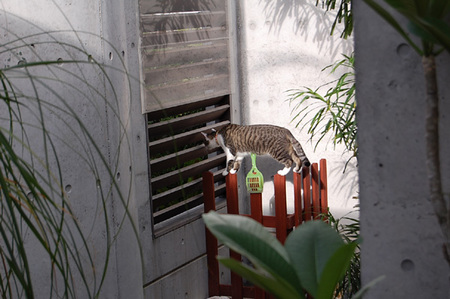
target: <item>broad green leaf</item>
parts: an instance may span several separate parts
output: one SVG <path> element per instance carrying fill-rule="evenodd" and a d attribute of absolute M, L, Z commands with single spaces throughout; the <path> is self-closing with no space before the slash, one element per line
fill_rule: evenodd
<path fill-rule="evenodd" d="M 208 228 L 215 236 L 219 240 L 227 246 L 238 253 L 247 257 L 253 264 L 256 268 L 260 268 L 266 271 L 276 279 L 297 287 L 300 292 L 301 289 L 295 271 L 289 261 L 288 255 L 282 244 L 259 223 L 252 219 L 244 216 L 219 214 L 215 212 L 210 212 L 203 215 L 204 222 Z"/>
<path fill-rule="evenodd" d="M 331 258 L 328 261 L 325 267 L 319 282 L 317 299 L 328 299 L 332 298 L 337 285 L 344 276 L 350 264 L 350 262 L 354 254 L 355 249 L 357 245 L 356 243 L 348 243 L 350 244 L 345 244 L 338 248 Z"/>
<path fill-rule="evenodd" d="M 310 221 L 301 225 L 289 235 L 285 243 L 285 247 L 294 268 L 300 280 L 302 287 L 314 297 L 316 297 L 318 293 L 319 282 L 325 267 L 328 261 L 333 255 L 344 243 L 344 242 L 336 231 L 328 225 L 321 221 Z"/>
<path fill-rule="evenodd" d="M 303 292 L 299 292 L 295 287 L 285 283 L 277 280 L 273 277 L 267 276 L 248 266 L 240 262 L 233 259 L 227 258 L 218 257 L 219 262 L 237 274 L 263 289 L 274 295 L 278 298 L 282 299 L 301 298 L 299 299 L 305 298 Z"/>

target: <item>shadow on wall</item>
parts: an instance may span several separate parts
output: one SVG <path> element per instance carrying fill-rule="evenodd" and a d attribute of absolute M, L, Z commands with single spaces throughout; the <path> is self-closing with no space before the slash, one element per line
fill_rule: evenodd
<path fill-rule="evenodd" d="M 355 206 L 358 202 L 358 174 L 357 161 L 353 158 L 346 166 L 347 160 L 343 159 L 345 160 L 334 161 L 328 165 L 329 190 L 329 194 L 332 194 L 337 197 L 344 199 L 337 204 L 329 203 L 329 205 L 333 207 L 337 210 L 343 210 L 347 211 Z"/>
<path fill-rule="evenodd" d="M 140 12 L 142 20 L 143 38 L 145 40 L 156 49 L 160 49 L 165 50 L 164 45 L 171 43 L 177 43 L 212 38 L 214 34 L 214 30 L 217 24 L 213 23 L 215 10 L 221 10 L 225 4 L 221 1 L 201 0 L 158 0 L 156 1 L 143 1 L 140 5 Z"/>
<path fill-rule="evenodd" d="M 264 5 L 263 11 L 267 20 L 271 20 L 269 30 L 274 32 L 279 35 L 282 30 L 291 30 L 296 34 L 303 36 L 305 41 L 311 38 L 313 43 L 317 45 L 320 51 L 327 51 L 334 57 L 342 52 L 347 53 L 351 51 L 353 47 L 351 42 L 341 39 L 336 42 L 330 35 L 335 13 L 326 11 L 315 5 L 315 1 L 299 0 L 259 0 L 260 5 Z M 287 24 L 291 25 L 291 28 L 285 28 Z"/>

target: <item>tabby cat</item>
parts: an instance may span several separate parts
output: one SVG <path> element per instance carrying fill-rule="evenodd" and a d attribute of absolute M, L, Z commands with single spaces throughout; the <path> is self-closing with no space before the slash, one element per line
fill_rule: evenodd
<path fill-rule="evenodd" d="M 227 167 L 223 173 L 225 177 L 229 172 L 233 174 L 237 172 L 245 155 L 252 153 L 260 155 L 268 154 L 281 163 L 286 167 L 277 173 L 284 176 L 289 172 L 294 161 L 296 163 L 295 172 L 299 172 L 302 164 L 308 167 L 310 163 L 301 146 L 288 129 L 272 125 L 255 125 L 243 126 L 234 124 L 230 124 L 223 127 L 218 131 L 214 130 L 208 134 L 204 133 L 206 147 L 210 149 L 220 146 L 224 150 L 227 160 Z"/>

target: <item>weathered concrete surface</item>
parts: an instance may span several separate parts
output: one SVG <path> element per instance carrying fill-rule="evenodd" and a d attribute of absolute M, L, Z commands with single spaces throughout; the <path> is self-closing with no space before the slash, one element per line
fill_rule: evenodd
<path fill-rule="evenodd" d="M 36 78 L 33 86 L 31 80 L 12 79 L 17 91 L 31 98 L 21 97 L 22 116 L 26 123 L 23 134 L 27 134 L 29 143 L 37 157 L 44 159 L 46 154 L 41 131 L 32 126 L 45 124 L 50 136 L 46 143 L 51 153 L 50 138 L 59 158 L 58 167 L 54 155 L 50 153 L 48 166 L 55 176 L 61 171 L 63 185 L 71 211 L 86 239 L 86 244 L 81 243 L 78 233 L 73 231 L 80 257 L 85 273 L 86 284 L 93 290 L 99 287 L 106 270 L 99 298 L 143 298 L 142 265 L 137 235 L 132 228 L 130 219 L 137 219 L 137 201 L 148 198 L 148 181 L 146 161 L 145 121 L 140 112 L 139 55 L 138 1 L 105 1 L 97 0 L 75 1 L 26 1 L 6 0 L 1 2 L 0 16 L 2 43 L 17 41 L 2 48 L 0 59 L 1 67 L 14 66 L 22 60 L 32 62 L 61 60 L 61 64 L 49 66 L 29 68 L 30 74 Z M 49 298 L 51 283 L 51 266 L 48 257 L 29 235 L 26 240 L 36 298 Z M 74 267 L 73 278 L 76 294 L 81 298 L 87 297 L 83 282 Z M 43 114 L 40 118 L 34 96 L 44 101 Z M 78 121 L 65 112 L 70 111 L 84 124 L 85 130 L 81 130 Z M 8 74 L 12 78 L 17 74 L 26 74 L 22 68 Z M 63 281 L 57 281 L 59 293 L 63 288 Z M 102 67 L 87 63 L 94 60 Z M 75 59 L 80 63 L 63 63 Z M 91 256 L 85 254 L 88 247 Z M 4 109 L 0 114 L 6 117 Z M 126 204 L 129 214 L 125 213 Z M 4 51 L 8 47 L 13 50 Z"/>
<path fill-rule="evenodd" d="M 424 82 L 420 58 L 401 36 L 361 1 L 354 1 L 356 69 L 357 80 L 359 160 L 362 248 L 362 276 L 364 285 L 380 275 L 386 275 L 385 279 L 373 288 L 365 298 L 449 298 L 449 267 L 443 257 L 442 249 L 443 237 L 428 198 L 428 190 L 425 155 L 425 99 Z M 447 129 L 450 125 L 450 86 L 448 82 L 450 75 L 450 56 L 445 52 L 437 60 L 440 99 L 441 161 L 444 192 L 447 198 L 450 191 L 450 136 Z M 401 24 L 406 24 L 405 20 L 401 19 Z"/>

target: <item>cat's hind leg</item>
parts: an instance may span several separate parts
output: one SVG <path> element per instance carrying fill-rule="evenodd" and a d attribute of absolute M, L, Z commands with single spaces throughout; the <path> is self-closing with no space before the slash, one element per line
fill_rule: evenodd
<path fill-rule="evenodd" d="M 293 170 L 293 171 L 297 173 L 301 172 L 302 164 L 302 162 L 300 158 L 295 156 L 293 158 L 295 164 L 296 164 Z"/>

